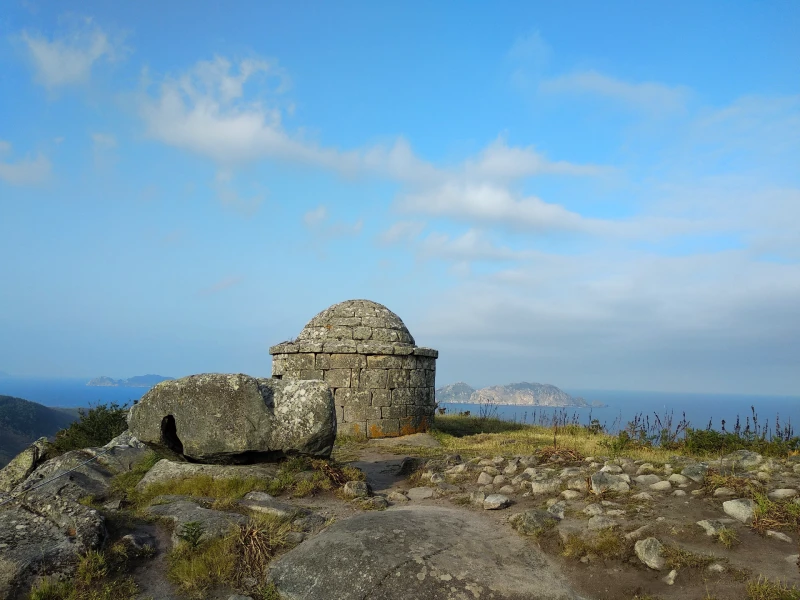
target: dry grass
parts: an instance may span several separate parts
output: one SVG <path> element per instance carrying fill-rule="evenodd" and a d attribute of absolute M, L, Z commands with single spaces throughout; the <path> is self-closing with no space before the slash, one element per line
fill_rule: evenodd
<path fill-rule="evenodd" d="M 772 582 L 761 576 L 758 580 L 748 582 L 746 588 L 748 600 L 800 600 L 800 591 L 793 585 L 791 588 L 782 582 Z"/>
<path fill-rule="evenodd" d="M 263 580 L 270 561 L 288 546 L 287 535 L 291 529 L 288 520 L 276 518 L 269 515 L 256 515 L 245 524 L 233 528 L 230 534 L 222 538 L 202 542 L 196 546 L 186 543 L 180 544 L 170 552 L 168 576 L 183 594 L 190 598 L 199 599 L 207 597 L 209 590 L 220 585 L 226 585 L 241 589 L 244 578 L 255 578 L 258 582 Z M 277 594 L 272 586 L 264 584 L 259 592 L 262 598 L 277 598 Z"/>
<path fill-rule="evenodd" d="M 717 535 L 717 539 L 725 548 L 729 550 L 735 546 L 740 544 L 741 542 L 738 536 L 734 530 L 730 528 L 726 527 L 722 527 Z"/>
<path fill-rule="evenodd" d="M 714 490 L 724 487 L 731 489 L 741 497 L 752 497 L 763 489 L 763 485 L 759 481 L 745 477 L 722 474 L 713 469 L 708 469 L 703 486 L 704 493 L 713 494 Z"/>
<path fill-rule="evenodd" d="M 692 569 L 703 569 L 715 562 L 719 562 L 718 558 L 707 555 L 695 553 L 677 546 L 665 546 L 663 554 L 667 567 L 671 569 L 691 568 Z"/>
<path fill-rule="evenodd" d="M 563 546 L 562 555 L 568 558 L 580 558 L 589 554 L 593 554 L 601 558 L 609 560 L 616 559 L 621 560 L 631 555 L 633 548 L 633 542 L 626 540 L 622 534 L 611 528 L 601 530 L 592 537 L 579 536 L 574 534 L 569 535 Z"/>

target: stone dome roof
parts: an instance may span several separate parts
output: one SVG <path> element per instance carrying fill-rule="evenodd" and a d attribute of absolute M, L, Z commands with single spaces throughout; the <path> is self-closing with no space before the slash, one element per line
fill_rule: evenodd
<path fill-rule="evenodd" d="M 344 340 L 371 341 L 414 346 L 415 342 L 402 320 L 393 312 L 381 304 L 367 300 L 349 300 L 334 305 L 321 312 L 311 319 L 298 336 L 298 341 L 313 341 Z"/>

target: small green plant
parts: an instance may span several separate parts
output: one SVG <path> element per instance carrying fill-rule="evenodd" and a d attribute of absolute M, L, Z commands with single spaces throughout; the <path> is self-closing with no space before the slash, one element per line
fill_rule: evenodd
<path fill-rule="evenodd" d="M 726 549 L 730 549 L 737 545 L 741 543 L 740 539 L 734 530 L 730 528 L 726 527 L 722 527 L 718 532 L 717 539 Z"/>
<path fill-rule="evenodd" d="M 192 521 L 182 524 L 178 537 L 192 548 L 196 548 L 199 546 L 205 531 L 205 529 L 202 523 L 198 521 Z"/>
<path fill-rule="evenodd" d="M 53 578 L 42 579 L 32 587 L 29 600 L 134 600 L 140 591 L 131 577 L 122 576 L 127 558 L 127 553 L 122 553 L 117 549 L 110 551 L 109 555 L 95 551 L 90 551 L 79 559 L 75 576 L 72 580 L 60 580 Z"/>

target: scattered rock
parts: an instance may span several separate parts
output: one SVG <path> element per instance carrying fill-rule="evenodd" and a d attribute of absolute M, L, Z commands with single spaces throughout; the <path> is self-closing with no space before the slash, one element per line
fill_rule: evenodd
<path fill-rule="evenodd" d="M 697 463 L 685 466 L 682 470 L 681 474 L 686 477 L 697 483 L 704 483 L 706 474 L 709 466 L 705 463 Z"/>
<path fill-rule="evenodd" d="M 736 495 L 736 491 L 730 488 L 724 487 L 719 487 L 714 490 L 713 495 L 715 497 L 731 497 Z"/>
<path fill-rule="evenodd" d="M 635 477 L 634 476 L 634 480 L 638 485 L 649 486 L 662 480 L 658 475 L 652 474 L 646 474 Z"/>
<path fill-rule="evenodd" d="M 477 482 L 478 485 L 487 485 L 493 483 L 493 476 L 485 472 L 481 472 L 478 477 Z"/>
<path fill-rule="evenodd" d="M 512 515 L 509 519 L 509 523 L 520 533 L 524 535 L 538 535 L 547 529 L 551 528 L 557 523 L 557 519 L 552 513 L 538 509 L 531 509 L 523 512 Z"/>
<path fill-rule="evenodd" d="M 615 475 L 602 472 L 596 472 L 591 477 L 591 481 L 592 491 L 596 494 L 601 494 L 607 491 L 614 491 L 624 493 L 629 492 L 630 488 L 623 478 L 628 476 Z"/>
<path fill-rule="evenodd" d="M 590 518 L 588 522 L 588 530 L 598 530 L 615 527 L 619 524 L 615 520 L 605 516 L 599 515 Z"/>
<path fill-rule="evenodd" d="M 565 517 L 566 503 L 563 501 L 558 501 L 548 507 L 547 512 L 555 517 L 560 520 L 563 520 Z"/>
<path fill-rule="evenodd" d="M 766 536 L 788 543 L 792 543 L 792 539 L 787 535 L 781 532 L 770 530 L 766 530 Z"/>
<path fill-rule="evenodd" d="M 558 493 L 560 487 L 560 483 L 556 481 L 533 481 L 530 485 L 531 494 L 537 495 Z"/>
<path fill-rule="evenodd" d="M 735 519 L 747 525 L 751 525 L 754 518 L 755 509 L 757 505 L 752 499 L 736 499 L 723 502 L 723 508 L 724 512 Z"/>
<path fill-rule="evenodd" d="M 707 571 L 714 573 L 721 573 L 725 572 L 725 568 L 722 564 L 716 563 L 712 563 L 714 564 L 709 565 L 707 569 Z"/>
<path fill-rule="evenodd" d="M 490 494 L 484 499 L 483 504 L 483 508 L 486 510 L 495 510 L 505 508 L 510 505 L 511 501 L 507 496 L 500 494 Z"/>
<path fill-rule="evenodd" d="M 723 527 L 735 522 L 733 519 L 713 519 L 709 520 L 702 520 L 697 522 L 696 524 L 703 528 L 708 536 L 718 536 Z"/>
<path fill-rule="evenodd" d="M 587 515 L 592 516 L 602 515 L 604 512 L 604 510 L 600 504 L 594 503 L 588 505 L 584 508 L 582 512 Z"/>
<path fill-rule="evenodd" d="M 672 484 L 668 481 L 660 481 L 649 486 L 649 489 L 656 491 L 668 491 L 672 489 Z"/>
<path fill-rule="evenodd" d="M 676 485 L 686 485 L 690 483 L 690 479 L 682 474 L 674 473 L 668 477 L 668 481 Z"/>
<path fill-rule="evenodd" d="M 635 542 L 635 552 L 638 558 L 646 565 L 650 568 L 656 570 L 660 570 L 664 568 L 666 562 L 663 556 L 663 546 L 659 540 L 653 537 Z"/>
<path fill-rule="evenodd" d="M 580 492 L 573 490 L 563 490 L 560 495 L 566 500 L 575 500 L 584 496 Z"/>
<path fill-rule="evenodd" d="M 635 541 L 640 539 L 651 529 L 651 525 L 645 525 L 624 535 L 625 539 L 629 541 Z"/>
<path fill-rule="evenodd" d="M 271 515 L 280 518 L 289 518 L 297 514 L 309 514 L 308 510 L 278 500 L 266 493 L 257 491 L 248 493 L 239 503 L 242 507 L 253 511 Z"/>
<path fill-rule="evenodd" d="M 409 500 L 415 501 L 419 501 L 432 498 L 434 495 L 434 489 L 427 487 L 415 487 L 408 490 L 406 494 Z"/>
<path fill-rule="evenodd" d="M 409 501 L 409 499 L 406 495 L 402 493 L 397 491 L 393 491 L 388 494 L 387 499 L 391 502 L 396 502 L 404 503 Z"/>
<path fill-rule="evenodd" d="M 674 584 L 678 574 L 678 570 L 672 569 L 669 574 L 662 579 L 662 581 L 668 585 L 672 585 Z"/>
<path fill-rule="evenodd" d="M 346 482 L 342 489 L 342 494 L 347 498 L 365 498 L 370 496 L 372 490 L 366 481 L 357 481 L 350 481 Z"/>
<path fill-rule="evenodd" d="M 785 500 L 793 498 L 797 496 L 799 492 L 795 489 L 787 488 L 783 488 L 779 489 L 775 489 L 767 494 L 769 499 L 774 500 Z"/>

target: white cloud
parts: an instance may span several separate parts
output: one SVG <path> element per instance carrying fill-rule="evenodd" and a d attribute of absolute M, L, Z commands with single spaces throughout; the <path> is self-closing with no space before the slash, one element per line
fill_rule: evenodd
<path fill-rule="evenodd" d="M 485 234 L 475 229 L 470 229 L 461 236 L 454 238 L 442 233 L 431 233 L 417 245 L 417 255 L 427 259 L 434 259 L 449 260 L 459 262 L 488 261 L 515 261 L 527 259 L 533 257 L 535 253 L 528 251 L 518 251 L 496 245 L 486 238 Z"/>
<path fill-rule="evenodd" d="M 117 147 L 117 141 L 115 137 L 111 134 L 97 133 L 92 133 L 91 137 L 96 150 L 109 150 Z"/>
<path fill-rule="evenodd" d="M 323 204 L 303 214 L 303 219 L 305 226 L 309 228 L 313 228 L 322 224 L 328 217 L 328 213 L 327 209 Z"/>
<path fill-rule="evenodd" d="M 316 241 L 320 242 L 343 237 L 353 237 L 359 235 L 363 228 L 363 220 L 360 219 L 352 223 L 334 222 L 330 222 L 330 215 L 325 205 L 319 205 L 319 206 L 305 213 L 303 217 L 303 222 L 306 228 L 313 234 Z"/>
<path fill-rule="evenodd" d="M 468 184 L 448 183 L 442 186 L 406 195 L 400 199 L 399 207 L 405 211 L 489 225 L 501 225 L 505 227 L 522 230 L 544 231 L 549 230 L 572 231 L 594 231 L 613 228 L 614 223 L 591 219 L 587 219 L 556 204 L 547 203 L 536 197 L 529 197 L 518 199 L 505 187 L 488 183 L 480 184 Z"/>
<path fill-rule="evenodd" d="M 561 76 L 540 82 L 539 91 L 551 94 L 589 94 L 603 97 L 619 102 L 637 110 L 655 115 L 670 113 L 685 109 L 689 96 L 688 88 L 681 86 L 672 87 L 656 82 L 630 83 L 593 71 L 584 71 Z"/>
<path fill-rule="evenodd" d="M 388 245 L 403 242 L 411 242 L 418 238 L 426 226 L 425 222 L 415 221 L 399 221 L 394 223 L 385 231 L 378 235 L 377 240 L 380 244 Z"/>
<path fill-rule="evenodd" d="M 85 83 L 90 79 L 92 69 L 99 61 L 114 61 L 123 51 L 122 47 L 111 40 L 108 34 L 92 23 L 91 19 L 84 19 L 80 26 L 75 27 L 66 35 L 51 40 L 39 34 L 24 31 L 21 37 L 26 46 L 34 68 L 37 81 L 48 88 Z"/>
<path fill-rule="evenodd" d="M 13 185 L 33 185 L 41 183 L 50 177 L 51 169 L 51 163 L 44 155 L 39 154 L 34 158 L 27 158 L 13 162 L 0 161 L 0 180 L 1 180 Z M 0 140 L 0 155 L 10 154 L 13 146 L 7 141 Z"/>

